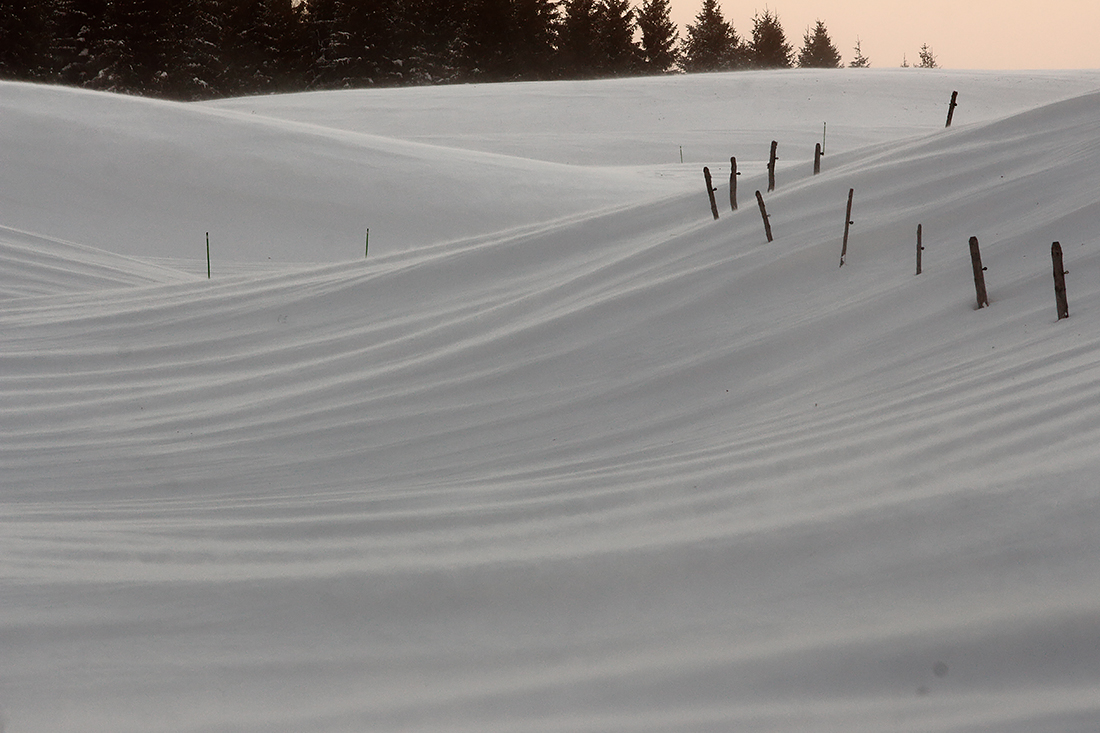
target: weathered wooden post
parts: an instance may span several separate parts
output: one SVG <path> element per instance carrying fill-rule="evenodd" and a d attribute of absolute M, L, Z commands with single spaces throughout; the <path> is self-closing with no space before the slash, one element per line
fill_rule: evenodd
<path fill-rule="evenodd" d="M 821 166 L 821 158 L 823 154 L 821 143 L 817 143 L 815 148 L 814 165 L 814 175 L 820 174 Z"/>
<path fill-rule="evenodd" d="M 768 216 L 763 198 L 759 190 L 758 189 L 755 193 L 757 199 L 765 230 L 768 242 L 771 243 L 773 239 L 769 216 Z"/>
<path fill-rule="evenodd" d="M 947 129 L 951 126 L 954 112 L 957 105 L 957 98 L 958 92 L 954 90 L 951 98 L 946 124 Z"/>
<path fill-rule="evenodd" d="M 917 232 L 916 268 L 916 275 L 922 274 L 922 254 L 923 250 L 922 241 L 922 225 L 918 223 Z"/>
<path fill-rule="evenodd" d="M 206 250 L 208 266 L 208 279 L 212 278 L 211 277 L 210 248 L 209 238 L 209 234 L 207 231 L 206 236 Z"/>
<path fill-rule="evenodd" d="M 988 300 L 984 276 L 985 269 L 982 265 L 978 239 L 972 236 L 969 241 L 970 250 L 971 254 L 978 309 L 988 306 Z"/>
<path fill-rule="evenodd" d="M 847 202 L 846 219 L 843 238 L 842 250 L 839 267 L 843 267 L 845 263 L 847 246 L 849 235 L 849 229 L 852 224 L 851 217 L 854 192 L 854 189 L 850 189 Z"/>
<path fill-rule="evenodd" d="M 1065 277 L 1066 272 L 1063 265 L 1063 253 L 1059 242 L 1054 241 L 1051 250 L 1053 266 L 1053 272 L 1055 283 L 1055 290 L 1058 313 L 1058 320 L 1069 317 L 1068 303 L 1066 291 Z"/>
<path fill-rule="evenodd" d="M 730 180 L 730 200 L 731 210 L 736 211 L 737 209 L 737 176 L 741 174 L 737 170 L 736 157 L 731 157 L 730 160 L 731 167 Z"/>
<path fill-rule="evenodd" d="M 704 167 L 703 170 L 704 175 L 713 218 L 717 220 L 719 216 L 716 200 L 714 195 L 716 190 L 713 186 L 712 181 L 712 177 L 708 167 Z"/>
<path fill-rule="evenodd" d="M 775 190 L 775 172 L 777 157 L 777 141 L 772 140 L 771 149 L 768 167 L 769 175 L 769 184 L 768 191 L 771 192 Z"/>
<path fill-rule="evenodd" d="M 367 257 L 369 250 L 369 228 L 366 229 L 365 244 L 365 258 Z"/>

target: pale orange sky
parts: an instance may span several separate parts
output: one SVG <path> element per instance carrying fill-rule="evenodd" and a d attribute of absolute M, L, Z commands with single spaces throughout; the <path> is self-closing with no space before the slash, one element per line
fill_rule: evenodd
<path fill-rule="evenodd" d="M 923 43 L 930 45 L 942 67 L 954 69 L 1045 69 L 1100 68 L 1100 0 L 1048 0 L 1044 2 L 1016 0 L 910 0 L 903 2 L 888 0 L 777 0 L 771 1 L 721 0 L 723 12 L 741 37 L 751 37 L 753 15 L 766 6 L 778 14 L 789 41 L 796 50 L 801 47 L 804 31 L 818 19 L 824 20 L 846 66 L 851 60 L 857 35 L 861 40 L 863 55 L 869 57 L 873 68 L 900 67 L 904 53 L 912 65 Z M 693 22 L 702 0 L 672 0 L 672 15 L 683 38 L 686 25 Z"/>

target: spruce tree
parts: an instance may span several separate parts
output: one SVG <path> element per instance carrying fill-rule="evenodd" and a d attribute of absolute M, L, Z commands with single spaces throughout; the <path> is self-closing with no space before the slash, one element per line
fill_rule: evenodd
<path fill-rule="evenodd" d="M 679 35 L 676 25 L 672 21 L 670 16 L 671 8 L 668 0 L 645 0 L 637 14 L 637 24 L 641 33 L 641 48 L 642 68 L 651 73 L 665 73 L 676 64 L 679 56 L 677 47 Z"/>
<path fill-rule="evenodd" d="M 813 33 L 808 28 L 804 36 L 804 44 L 799 54 L 798 65 L 802 68 L 841 68 L 841 56 L 829 36 L 824 21 L 817 20 Z"/>
<path fill-rule="evenodd" d="M 513 72 L 513 42 L 512 3 L 508 0 L 474 0 L 469 3 L 468 12 L 460 30 L 461 65 L 476 77 L 497 80 L 509 78 Z"/>
<path fill-rule="evenodd" d="M 932 50 L 927 44 L 923 44 L 919 52 L 919 60 L 918 68 L 934 69 L 938 67 L 937 59 Z"/>
<path fill-rule="evenodd" d="M 591 76 L 602 64 L 598 26 L 598 9 L 595 0 L 565 0 L 562 4 L 563 14 L 559 29 L 559 59 L 563 73 L 567 76 Z"/>
<path fill-rule="evenodd" d="M 617 75 L 631 73 L 639 67 L 640 49 L 634 40 L 635 29 L 634 11 L 627 0 L 602 0 L 597 8 L 597 32 L 599 39 L 601 72 Z"/>
<path fill-rule="evenodd" d="M 225 20 L 225 42 L 223 46 L 224 59 L 231 70 L 227 93 L 235 94 L 268 93 L 300 89 L 305 86 L 308 46 L 306 42 L 304 11 L 301 7 L 290 0 L 230 0 L 231 4 Z"/>
<path fill-rule="evenodd" d="M 513 0 L 511 29 L 513 65 L 514 73 L 521 78 L 545 79 L 552 75 L 556 51 L 558 12 L 556 0 Z"/>
<path fill-rule="evenodd" d="M 757 13 L 754 17 L 753 39 L 750 48 L 751 63 L 754 67 L 763 69 L 776 68 L 788 68 L 792 66 L 793 49 L 787 41 L 777 14 L 766 8 L 762 13 Z"/>
<path fill-rule="evenodd" d="M 862 54 L 860 39 L 858 37 L 854 49 L 856 55 L 849 65 L 850 68 L 868 68 L 871 66 L 870 59 L 866 57 Z"/>
<path fill-rule="evenodd" d="M 48 74 L 49 58 L 49 40 L 43 3 L 24 0 L 0 0 L 0 78 L 28 80 L 44 77 Z"/>
<path fill-rule="evenodd" d="M 96 53 L 104 47 L 107 0 L 56 0 L 50 23 L 51 29 L 51 77 L 62 83 L 75 86 L 84 86 L 99 73 Z"/>
<path fill-rule="evenodd" d="M 687 72 L 703 72 L 736 69 L 744 66 L 746 53 L 742 43 L 731 24 L 725 20 L 717 0 L 703 0 L 703 4 L 693 24 L 687 25 L 681 65 Z"/>

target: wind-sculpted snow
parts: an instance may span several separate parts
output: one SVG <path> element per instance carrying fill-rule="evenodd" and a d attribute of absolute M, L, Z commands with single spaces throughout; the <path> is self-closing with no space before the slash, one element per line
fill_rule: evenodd
<path fill-rule="evenodd" d="M 81 217 L 116 193 L 113 177 L 29 233 L 0 228 L 0 708 L 5 731 L 1092 731 L 1100 718 L 1100 92 L 1058 96 L 1047 82 L 1020 77 L 1021 99 L 1056 96 L 1028 109 L 951 128 L 881 133 L 895 111 L 890 105 L 936 78 L 895 73 L 861 75 L 870 95 L 868 145 L 831 152 L 822 176 L 810 176 L 803 160 L 784 162 L 777 191 L 767 196 L 776 242 L 767 245 L 751 193 L 765 187 L 764 169 L 747 165 L 740 211 L 711 220 L 698 167 L 594 169 L 591 177 L 638 181 L 645 199 L 574 199 L 519 220 L 488 203 L 481 225 L 419 238 L 416 223 L 343 260 L 321 241 L 315 263 L 279 264 L 257 242 L 220 270 L 193 254 L 173 259 L 163 245 L 184 232 L 176 213 L 211 202 L 207 183 L 227 210 L 269 201 L 272 233 L 290 220 L 314 156 L 298 161 L 285 150 L 336 134 L 330 103 L 352 93 L 295 97 L 299 117 L 316 104 L 317 125 L 18 85 L 0 85 L 0 102 L 29 116 L 37 95 L 54 94 L 51 120 L 87 104 L 112 136 L 127 124 L 146 147 L 159 131 L 202 129 L 181 165 L 192 182 L 175 189 L 183 199 L 115 198 L 80 245 L 61 241 Z M 235 156 L 254 132 L 248 158 L 279 169 L 258 191 L 243 179 L 207 181 L 189 159 L 206 139 L 210 161 Z M 489 169 L 471 167 L 439 204 L 476 223 Z M 1049 256 L 1051 240 L 1065 248 L 1071 319 L 1057 322 Z M 980 238 L 991 307 L 976 311 L 967 238 Z M 165 237 L 102 246 L 129 222 L 165 220 Z M 856 189 L 851 238 L 845 267 L 838 267 L 845 200 Z M 425 107 L 462 89 L 402 91 Z M 924 274 L 914 276 L 915 226 L 924 226 Z M 852 78 L 846 72 L 804 79 L 824 89 Z M 29 217 L 20 194 L 1 193 L 5 209 Z M 674 107 L 678 80 L 652 80 Z M 35 191 L 69 185 L 44 173 Z M 1100 78 L 1083 71 L 1065 83 L 1086 86 Z M 37 147 L 44 172 L 63 166 Z M 768 74 L 717 75 L 756 84 Z M 577 85 L 615 95 L 617 83 Z M 721 158 L 709 162 L 725 196 Z"/>

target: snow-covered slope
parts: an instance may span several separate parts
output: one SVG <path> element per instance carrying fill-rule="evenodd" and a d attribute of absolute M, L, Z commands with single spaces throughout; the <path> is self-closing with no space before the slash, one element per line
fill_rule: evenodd
<path fill-rule="evenodd" d="M 0 701 L 7 733 L 30 731 L 1094 731 L 1100 713 L 1100 199 L 1100 76 L 889 72 L 740 74 L 606 82 L 331 93 L 182 106 L 23 85 L 0 85 L 0 303 Z M 766 145 L 737 132 L 689 163 L 652 161 L 618 139 L 703 140 L 685 110 L 702 98 L 760 101 L 761 121 L 742 127 L 781 140 L 779 188 L 766 196 L 776 241 L 767 244 L 752 192 L 766 189 Z M 1053 239 L 1065 247 L 1071 318 L 1057 322 L 1049 251 Z M 991 305 L 976 311 L 967 239 L 980 238 Z M 823 119 L 838 129 L 818 177 L 807 165 Z M 712 221 L 698 168 L 715 171 L 723 213 Z M 741 161 L 740 210 L 727 206 L 728 156 Z M 847 263 L 838 267 L 848 189 L 856 191 Z M 941 128 L 951 90 L 963 101 L 951 130 Z M 924 229 L 923 275 L 914 276 L 916 225 Z M 215 256 L 212 280 L 200 261 L 208 228 Z M 363 261 L 360 227 L 370 225 L 371 254 Z M 574 127 L 563 106 L 587 112 Z M 410 164 L 434 173 L 406 179 Z"/>

